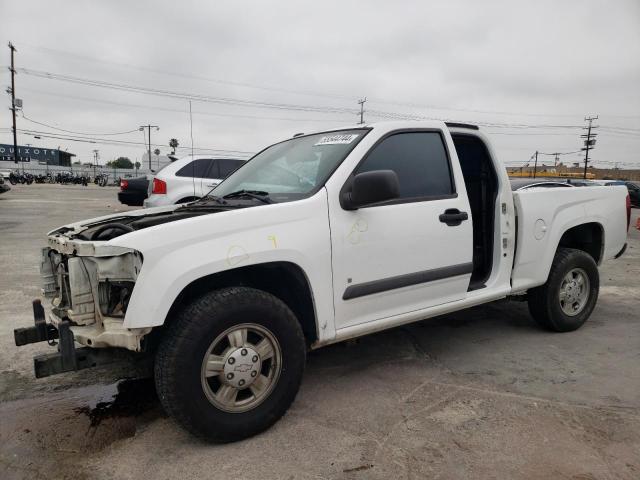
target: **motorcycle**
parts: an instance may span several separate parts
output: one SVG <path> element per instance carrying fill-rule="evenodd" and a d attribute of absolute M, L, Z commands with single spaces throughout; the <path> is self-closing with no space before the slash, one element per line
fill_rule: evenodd
<path fill-rule="evenodd" d="M 105 187 L 108 183 L 108 181 L 109 175 L 104 173 L 98 173 L 95 177 L 93 182 L 101 187 Z"/>
<path fill-rule="evenodd" d="M 34 179 L 35 183 L 41 183 L 39 184 L 46 183 L 53 183 L 53 178 L 50 172 L 45 174 L 38 174 L 34 176 Z"/>
<path fill-rule="evenodd" d="M 18 183 L 31 185 L 34 181 L 34 176 L 31 174 L 26 172 L 12 171 L 10 173 L 9 180 L 12 185 L 16 185 Z"/>
<path fill-rule="evenodd" d="M 21 175 L 22 174 L 18 171 L 11 171 L 9 176 L 9 180 L 12 185 L 16 185 L 18 183 L 23 183 L 20 181 Z"/>

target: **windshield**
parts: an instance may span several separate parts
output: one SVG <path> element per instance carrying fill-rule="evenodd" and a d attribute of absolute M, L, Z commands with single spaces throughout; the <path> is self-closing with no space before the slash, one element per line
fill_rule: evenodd
<path fill-rule="evenodd" d="M 298 137 L 271 146 L 259 153 L 208 193 L 217 197 L 223 197 L 241 191 L 258 192 L 262 195 L 267 195 L 272 202 L 284 202 L 300 199 L 312 194 L 320 188 L 335 169 L 369 130 L 361 129 L 353 129 Z"/>

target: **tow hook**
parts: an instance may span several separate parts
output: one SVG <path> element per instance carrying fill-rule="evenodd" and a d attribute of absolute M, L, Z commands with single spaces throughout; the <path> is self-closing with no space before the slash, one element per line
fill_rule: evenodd
<path fill-rule="evenodd" d="M 70 322 L 64 319 L 56 325 L 46 322 L 44 309 L 40 300 L 33 300 L 34 326 L 25 328 L 14 329 L 14 338 L 16 346 L 21 346 L 46 341 L 52 346 L 57 344 L 57 352 L 34 356 L 34 370 L 36 378 L 41 378 L 61 373 L 89 368 L 113 362 L 128 355 L 129 351 L 121 351 L 117 349 L 105 348 L 75 347 L 74 335 L 70 328 Z"/>

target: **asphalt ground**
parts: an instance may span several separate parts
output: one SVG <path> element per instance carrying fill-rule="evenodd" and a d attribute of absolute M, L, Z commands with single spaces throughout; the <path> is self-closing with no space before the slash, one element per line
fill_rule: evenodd
<path fill-rule="evenodd" d="M 36 380 L 32 370 L 32 355 L 52 351 L 45 343 L 15 348 L 12 329 L 32 324 L 31 300 L 39 296 L 39 252 L 48 230 L 73 221 L 129 209 L 117 203 L 115 188 L 50 185 L 17 186 L 0 198 L 0 479 L 132 479 L 143 478 L 220 479 L 386 479 L 391 478 L 486 479 L 638 479 L 640 470 L 640 232 L 631 227 L 626 255 L 602 265 L 600 297 L 592 317 L 579 331 L 563 334 L 544 332 L 533 323 L 523 302 L 499 302 L 416 323 L 310 353 L 301 391 L 288 413 L 271 430 L 245 441 L 221 446 L 204 444 L 185 433 L 161 411 L 150 380 L 118 381 L 125 377 L 144 375 L 126 363 Z M 632 226 L 637 222 L 639 210 L 633 210 Z"/>

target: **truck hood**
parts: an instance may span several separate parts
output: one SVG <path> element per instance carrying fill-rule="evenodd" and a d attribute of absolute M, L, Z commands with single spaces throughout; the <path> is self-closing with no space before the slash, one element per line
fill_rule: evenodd
<path fill-rule="evenodd" d="M 118 248 L 110 244 L 111 240 L 118 237 L 130 235 L 144 229 L 158 230 L 168 223 L 182 221 L 196 217 L 215 214 L 244 208 L 253 205 L 236 205 L 229 207 L 211 202 L 197 205 L 191 204 L 169 206 L 135 210 L 128 212 L 112 214 L 81 221 L 62 226 L 48 233 L 49 246 L 62 253 L 96 256 L 106 256 L 120 254 L 131 250 Z"/>
<path fill-rule="evenodd" d="M 142 252 L 146 262 L 158 261 L 163 262 L 180 251 L 190 252 L 187 256 L 197 254 L 201 262 L 240 246 L 249 254 L 253 254 L 265 247 L 269 252 L 282 251 L 293 236 L 292 232 L 307 228 L 308 222 L 328 222 L 326 211 L 327 207 L 327 194 L 324 188 L 311 197 L 289 202 L 266 204 L 251 202 L 251 208 L 235 208 L 219 211 L 214 214 L 203 214 L 142 229 L 116 237 L 106 243 L 111 246 L 118 246 Z M 189 210 L 176 210 L 176 214 Z"/>

